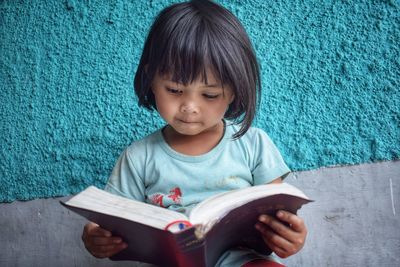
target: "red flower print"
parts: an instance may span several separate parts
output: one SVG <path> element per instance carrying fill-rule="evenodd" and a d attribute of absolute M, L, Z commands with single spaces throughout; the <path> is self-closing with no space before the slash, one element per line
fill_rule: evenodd
<path fill-rule="evenodd" d="M 159 206 L 164 207 L 163 203 L 163 199 L 164 195 L 160 194 L 156 194 L 152 196 L 151 195 L 151 199 L 150 197 L 152 203 Z"/>
<path fill-rule="evenodd" d="M 167 196 L 171 199 L 176 203 L 180 203 L 180 200 L 182 195 L 181 191 L 179 187 L 176 187 L 170 190 L 170 194 Z"/>

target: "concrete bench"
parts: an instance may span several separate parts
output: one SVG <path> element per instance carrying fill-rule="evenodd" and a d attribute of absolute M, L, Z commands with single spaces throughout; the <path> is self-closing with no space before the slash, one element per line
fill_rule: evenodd
<path fill-rule="evenodd" d="M 354 166 L 327 168 L 310 171 L 292 173 L 286 181 L 296 185 L 309 195 L 315 202 L 304 207 L 299 213 L 305 219 L 309 232 L 305 247 L 300 253 L 283 261 L 289 266 L 393 266 L 400 266 L 400 161 L 394 161 Z M 1 228 L 0 243 L 0 266 L 6 267 L 27 266 L 55 266 L 59 267 L 82 266 L 135 266 L 130 262 L 114 262 L 93 258 L 85 249 L 80 238 L 82 228 L 86 221 L 62 207 L 57 202 L 65 197 L 56 199 L 41 199 L 25 202 L 15 202 L 8 204 L 0 204 L 0 224 Z"/>

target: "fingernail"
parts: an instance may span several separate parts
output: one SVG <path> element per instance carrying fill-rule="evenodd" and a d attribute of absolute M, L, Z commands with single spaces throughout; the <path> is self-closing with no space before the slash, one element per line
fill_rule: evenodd
<path fill-rule="evenodd" d="M 259 217 L 259 221 L 266 223 L 268 221 L 268 217 L 266 215 L 262 215 L 260 216 Z"/>
<path fill-rule="evenodd" d="M 281 211 L 278 211 L 277 213 L 277 217 L 282 218 L 284 215 L 285 214 Z"/>
<path fill-rule="evenodd" d="M 114 238 L 113 243 L 119 244 L 117 243 L 121 243 L 122 239 L 115 239 Z"/>

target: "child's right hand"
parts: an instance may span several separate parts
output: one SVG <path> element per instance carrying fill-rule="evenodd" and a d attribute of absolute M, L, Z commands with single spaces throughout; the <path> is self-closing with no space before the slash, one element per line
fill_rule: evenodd
<path fill-rule="evenodd" d="M 112 256 L 116 254 L 127 247 L 126 243 L 122 241 L 122 238 L 114 236 L 112 236 L 112 233 L 102 228 L 98 225 L 92 222 L 90 222 L 85 225 L 82 235 L 82 240 L 87 250 L 94 256 L 98 258 L 107 258 Z"/>

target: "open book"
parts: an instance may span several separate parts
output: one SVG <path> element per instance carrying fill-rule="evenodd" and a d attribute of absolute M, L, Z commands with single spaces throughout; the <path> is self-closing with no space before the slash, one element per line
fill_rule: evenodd
<path fill-rule="evenodd" d="M 184 214 L 149 204 L 117 196 L 92 186 L 86 189 L 62 204 L 71 210 L 98 224 L 103 228 L 111 231 L 114 235 L 122 237 L 128 244 L 127 248 L 111 258 L 113 260 L 133 260 L 151 263 L 162 266 L 213 266 L 223 252 L 232 247 L 242 246 L 251 248 L 261 253 L 267 254 L 271 252 L 264 243 L 259 232 L 254 227 L 260 214 L 275 215 L 276 211 L 281 209 L 296 213 L 301 206 L 311 201 L 307 196 L 298 189 L 286 183 L 260 185 L 231 191 L 216 195 L 201 202 L 191 211 L 189 218 Z"/>

